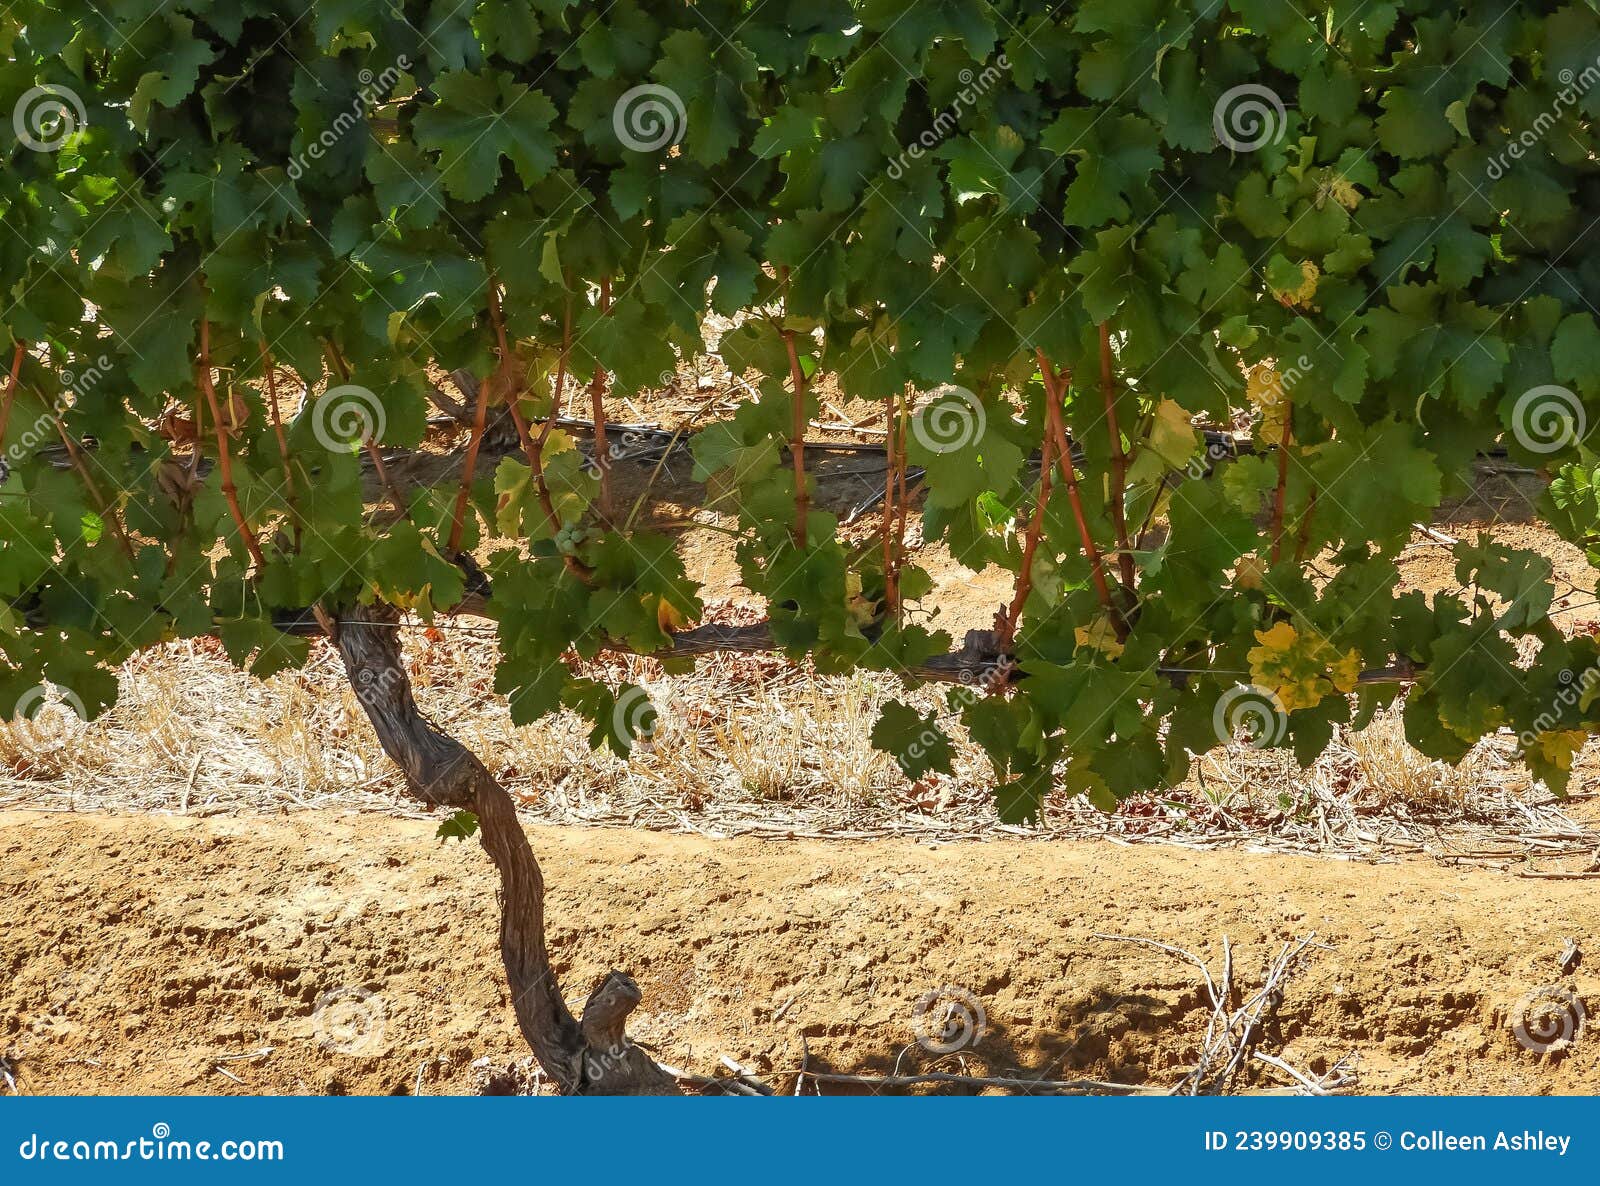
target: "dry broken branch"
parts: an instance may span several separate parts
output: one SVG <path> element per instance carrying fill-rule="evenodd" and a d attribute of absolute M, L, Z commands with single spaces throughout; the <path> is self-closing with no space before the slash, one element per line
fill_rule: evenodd
<path fill-rule="evenodd" d="M 1268 967 L 1261 987 L 1240 1006 L 1233 1008 L 1232 949 L 1228 936 L 1223 937 L 1223 970 L 1219 983 L 1205 962 L 1191 952 L 1152 939 L 1097 933 L 1094 938 L 1142 945 L 1185 960 L 1200 971 L 1212 1008 L 1197 1062 L 1170 1092 L 1176 1095 L 1229 1095 L 1245 1062 L 1252 1058 L 1287 1073 L 1302 1088 L 1321 1095 L 1346 1081 L 1341 1077 L 1337 1084 L 1314 1081 L 1279 1058 L 1256 1050 L 1265 1029 L 1271 1024 L 1283 1002 L 1286 982 L 1297 971 L 1308 948 L 1325 946 L 1315 942 L 1315 931 L 1295 942 L 1286 942 Z"/>

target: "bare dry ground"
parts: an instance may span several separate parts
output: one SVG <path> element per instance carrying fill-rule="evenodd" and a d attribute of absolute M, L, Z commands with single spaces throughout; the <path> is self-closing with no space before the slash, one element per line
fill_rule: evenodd
<path fill-rule="evenodd" d="M 799 1071 L 881 1074 L 936 1070 L 1169 1087 L 1195 1058 L 1209 1012 L 1195 968 L 1145 947 L 1095 937 L 1097 932 L 1158 936 L 1220 965 L 1220 937 L 1231 936 L 1236 983 L 1250 991 L 1286 941 L 1317 934 L 1260 1047 L 1315 1075 L 1346 1059 L 1363 1091 L 1585 1093 L 1600 1089 L 1600 1043 L 1580 1041 L 1564 1056 L 1524 1050 L 1506 1024 L 1528 992 L 1556 985 L 1600 1001 L 1600 972 L 1557 969 L 1564 936 L 1593 934 L 1600 909 L 1587 882 L 1531 880 L 1413 860 L 1387 865 L 1098 842 L 723 841 L 621 830 L 536 828 L 533 839 L 550 879 L 553 958 L 573 996 L 614 966 L 632 970 L 646 994 L 633 1031 L 667 1062 L 696 1074 L 718 1074 L 725 1054 L 781 1091 L 793 1091 Z M 464 1092 L 527 1087 L 497 959 L 491 874 L 473 845 L 436 845 L 426 823 L 327 812 L 194 818 L 2 812 L 0 825 L 0 1043 L 22 1092 L 316 1093 Z M 965 995 L 982 1010 L 982 1031 L 970 1048 L 938 1056 L 917 1045 L 917 1002 L 938 991 Z M 1252 1063 L 1242 1087 L 1264 1089 L 1288 1082 L 1274 1068 Z M 330 1033 L 316 1005 L 345 1000 L 343 1028 Z"/>

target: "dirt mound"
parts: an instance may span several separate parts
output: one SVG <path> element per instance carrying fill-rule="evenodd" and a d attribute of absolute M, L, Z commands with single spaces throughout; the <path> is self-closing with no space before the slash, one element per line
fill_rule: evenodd
<path fill-rule="evenodd" d="M 1252 988 L 1285 941 L 1313 932 L 1326 944 L 1293 979 L 1265 1048 L 1315 1071 L 1354 1051 L 1365 1091 L 1571 1093 L 1600 1091 L 1600 1035 L 1584 1034 L 1564 1057 L 1527 1052 L 1506 1024 L 1525 995 L 1556 982 L 1600 1002 L 1600 980 L 1586 966 L 1563 978 L 1556 966 L 1565 935 L 1588 947 L 1599 914 L 1588 882 L 1531 880 L 1415 862 L 1381 866 L 1167 847 L 1025 841 L 952 844 L 727 841 L 598 829 L 535 829 L 533 839 L 549 879 L 553 955 L 569 993 L 579 995 L 612 965 L 634 972 L 646 994 L 633 1031 L 671 1065 L 711 1074 L 726 1053 L 786 1090 L 799 1067 L 878 1073 L 931 1067 L 1168 1085 L 1195 1056 L 1207 1013 L 1195 970 L 1178 960 L 1095 932 L 1151 937 L 1219 961 L 1222 935 L 1233 939 L 1235 982 Z M 505 1069 L 526 1053 L 514 1030 L 497 960 L 492 877 L 475 845 L 437 845 L 430 824 L 316 813 L 211 819 L 0 812 L 0 1048 L 27 1093 L 341 1093 L 463 1092 L 509 1085 Z M 928 994 L 961 998 L 983 1021 L 975 1044 L 939 1057 L 916 1045 Z"/>

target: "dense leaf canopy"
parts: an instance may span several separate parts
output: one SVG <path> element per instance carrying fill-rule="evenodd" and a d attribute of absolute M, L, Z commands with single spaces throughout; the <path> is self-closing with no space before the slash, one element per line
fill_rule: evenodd
<path fill-rule="evenodd" d="M 1018 606 L 997 625 L 1004 679 L 952 691 L 950 705 L 992 757 L 1003 814 L 1025 818 L 1059 784 L 1103 802 L 1173 781 L 1252 712 L 1254 736 L 1312 759 L 1346 723 L 1401 694 L 1362 671 L 1414 671 L 1406 731 L 1424 753 L 1453 761 L 1486 732 L 1516 730 L 1531 768 L 1558 788 L 1599 716 L 1591 687 L 1598 646 L 1552 626 L 1550 563 L 1485 539 L 1461 542 L 1454 594 L 1397 593 L 1396 554 L 1491 448 L 1552 475 L 1541 514 L 1568 540 L 1600 548 L 1600 458 L 1586 432 L 1600 416 L 1600 17 L 1582 0 L 892 0 L 117 0 L 18 0 L 0 16 L 0 109 L 15 113 L 0 178 L 4 486 L 0 488 L 0 707 L 52 682 L 95 713 L 116 696 L 115 665 L 163 640 L 216 633 L 233 658 L 264 674 L 304 661 L 307 642 L 278 628 L 286 615 L 374 596 L 427 615 L 459 604 L 484 556 L 504 657 L 496 680 L 519 722 L 570 706 L 623 751 L 650 715 L 560 661 L 614 643 L 653 653 L 702 608 L 670 539 L 609 517 L 570 437 L 546 425 L 559 378 L 628 396 L 707 350 L 708 318 L 733 320 L 715 347 L 761 394 L 696 437 L 697 472 L 738 515 L 744 582 L 768 601 L 777 642 L 827 669 L 906 671 L 949 648 L 890 513 L 881 548 L 846 545 L 834 517 L 810 505 L 792 447 L 824 372 L 849 396 L 882 400 L 908 463 L 926 468 L 921 527 L 968 566 L 1018 572 Z M 524 440 L 458 512 L 455 480 L 377 504 L 362 484 L 373 450 L 419 443 L 434 375 L 472 371 L 490 408 L 512 406 Z M 891 703 L 874 735 L 915 776 L 950 762 L 939 720 Z M 1256 449 L 1209 459 L 1197 424 L 1227 424 L 1244 409 Z M 311 393 L 276 424 L 281 394 Z"/>

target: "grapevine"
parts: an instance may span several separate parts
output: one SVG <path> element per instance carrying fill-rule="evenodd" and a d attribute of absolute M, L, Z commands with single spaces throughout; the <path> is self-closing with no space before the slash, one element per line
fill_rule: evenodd
<path fill-rule="evenodd" d="M 1401 592 L 1395 564 L 1413 529 L 1469 487 L 1474 456 L 1497 449 L 1548 478 L 1538 515 L 1600 564 L 1600 272 L 1592 262 L 1600 218 L 1600 16 L 1583 3 L 1464 0 L 917 0 L 913 3 L 623 0 L 601 10 L 569 0 L 131 0 L 110 6 L 18 0 L 0 18 L 0 102 L 15 114 L 0 181 L 0 712 L 49 683 L 96 715 L 115 701 L 119 664 L 170 640 L 215 635 L 234 661 L 263 677 L 307 662 L 310 633 L 330 633 L 353 670 L 404 671 L 365 635 L 404 613 L 486 615 L 500 633 L 495 685 L 519 725 L 567 709 L 592 721 L 595 742 L 626 754 L 654 721 L 630 688 L 601 685 L 564 661 L 610 648 L 686 660 L 717 647 L 772 648 L 820 667 L 968 681 L 948 705 L 990 759 L 1001 817 L 1032 820 L 1061 792 L 1102 805 L 1180 782 L 1198 756 L 1232 739 L 1229 711 L 1244 690 L 1270 709 L 1272 743 L 1311 763 L 1334 734 L 1401 700 L 1410 744 L 1445 762 L 1507 729 L 1532 773 L 1560 793 L 1600 711 L 1588 689 L 1600 642 L 1557 629 L 1550 562 L 1485 537 L 1457 543 L 1455 593 Z M 736 508 L 742 583 L 769 608 L 757 629 L 711 624 L 671 537 L 615 503 L 606 409 L 705 359 L 713 326 L 720 358 L 757 396 L 692 434 L 695 475 Z M 886 447 L 880 532 L 858 547 L 817 497 L 806 437 L 824 376 L 847 398 L 879 401 Z M 477 762 L 420 733 L 409 691 L 386 684 L 364 707 L 427 801 L 495 819 L 483 838 L 505 877 L 531 884 L 497 799 L 422 783 Z M 1016 575 L 994 629 L 952 639 L 907 546 L 908 517 L 964 566 Z M 420 444 L 437 391 L 454 374 L 471 426 L 458 469 L 430 485 L 399 481 L 385 458 Z M 941 722 L 891 700 L 872 735 L 912 775 L 950 766 Z M 591 1065 L 548 1036 L 579 1026 L 555 997 L 523 1020 L 568 1087 Z M 558 422 L 577 395 L 593 426 L 593 466 Z M 1205 431 L 1245 412 L 1249 447 L 1216 454 Z M 619 980 L 593 1033 L 619 1031 L 629 989 Z M 484 473 L 487 435 L 504 421 L 516 443 Z"/>

